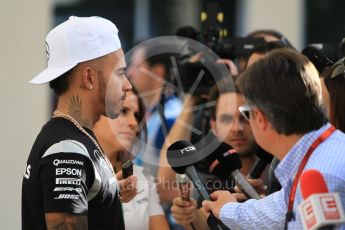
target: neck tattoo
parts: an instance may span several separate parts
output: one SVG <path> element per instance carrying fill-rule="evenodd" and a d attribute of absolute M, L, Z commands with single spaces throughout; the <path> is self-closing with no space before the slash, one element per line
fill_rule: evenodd
<path fill-rule="evenodd" d="M 82 101 L 77 94 L 76 96 L 73 95 L 70 101 L 68 108 L 68 114 L 74 118 L 80 124 L 85 127 L 90 127 L 90 122 L 86 119 L 83 120 L 81 116 Z"/>

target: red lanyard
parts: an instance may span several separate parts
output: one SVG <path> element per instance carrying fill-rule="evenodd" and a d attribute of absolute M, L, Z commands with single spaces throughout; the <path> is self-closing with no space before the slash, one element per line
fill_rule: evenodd
<path fill-rule="evenodd" d="M 291 191 L 289 198 L 288 209 L 288 213 L 292 213 L 293 206 L 298 182 L 301 174 L 306 164 L 314 150 L 336 130 L 337 129 L 333 126 L 331 126 L 318 137 L 312 144 L 309 148 L 300 165 L 296 175 L 294 179 Z"/>

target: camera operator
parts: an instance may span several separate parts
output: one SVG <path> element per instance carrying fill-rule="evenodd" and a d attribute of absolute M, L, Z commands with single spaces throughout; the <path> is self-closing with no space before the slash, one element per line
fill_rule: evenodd
<path fill-rule="evenodd" d="M 345 57 L 339 59 L 336 63 L 324 71 L 321 75 L 321 80 L 323 99 L 325 105 L 329 113 L 330 121 L 335 127 L 345 133 L 345 112 L 344 108 L 345 106 L 345 102 L 343 99 L 345 95 L 344 87 L 345 87 Z"/>
<path fill-rule="evenodd" d="M 270 29 L 263 29 L 261 30 L 257 30 L 250 32 L 247 36 L 247 37 L 256 38 L 265 38 L 263 39 L 267 42 L 273 42 L 277 41 L 282 43 L 285 47 L 294 49 L 293 45 L 290 42 L 283 34 L 278 31 Z"/>
<path fill-rule="evenodd" d="M 258 45 L 260 46 L 255 47 L 252 53 L 266 53 L 271 50 L 268 45 L 267 48 L 269 48 L 265 51 L 264 52 L 262 48 L 268 44 L 268 43 L 273 44 L 280 44 L 284 47 L 295 49 L 287 38 L 281 33 L 279 31 L 266 29 L 262 29 L 260 30 L 256 30 L 249 33 L 246 37 L 248 39 L 252 39 L 256 38 L 257 39 L 262 38 L 265 42 L 265 43 Z M 251 54 L 249 55 L 242 55 L 238 57 L 237 58 L 237 63 L 240 74 L 241 73 L 251 64 L 248 64 L 249 60 L 249 57 L 253 55 Z M 257 50 L 258 47 L 262 47 L 258 49 Z"/>
<path fill-rule="evenodd" d="M 285 44 L 279 41 L 271 41 L 266 43 L 265 43 L 254 48 L 249 56 L 246 64 L 246 68 L 247 68 L 255 62 L 262 58 L 269 52 L 275 49 L 284 48 L 288 48 L 288 46 L 284 45 Z"/>

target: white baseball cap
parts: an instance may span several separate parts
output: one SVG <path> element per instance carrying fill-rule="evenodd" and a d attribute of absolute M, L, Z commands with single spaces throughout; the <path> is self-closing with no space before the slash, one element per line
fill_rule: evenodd
<path fill-rule="evenodd" d="M 78 63 L 94 59 L 105 55 L 120 49 L 121 45 L 118 35 L 118 28 L 110 21 L 100 17 L 81 17 L 71 16 L 68 20 L 60 24 L 49 32 L 46 38 L 46 48 L 48 64 L 48 67 L 29 82 L 37 85 L 49 82 L 57 78 L 77 65 Z"/>

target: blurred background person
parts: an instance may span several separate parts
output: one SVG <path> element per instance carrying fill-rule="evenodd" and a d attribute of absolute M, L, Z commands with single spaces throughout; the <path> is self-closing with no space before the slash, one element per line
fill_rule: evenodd
<path fill-rule="evenodd" d="M 125 100 L 123 104 L 123 108 L 118 118 L 112 120 L 103 116 L 100 119 L 95 125 L 94 130 L 96 136 L 116 171 L 120 171 L 124 163 L 128 160 L 132 160 L 141 144 L 141 138 L 146 135 L 145 116 L 145 107 L 137 92 L 133 87 L 132 91 L 127 92 Z M 130 202 L 124 203 L 125 197 L 121 197 L 125 224 L 125 228 L 131 230 L 143 229 L 144 230 L 165 230 L 169 229 L 167 222 L 162 209 L 156 189 L 154 179 L 149 171 L 140 166 L 134 165 L 133 174 L 138 178 L 137 183 L 137 194 Z"/>
<path fill-rule="evenodd" d="M 329 114 L 330 121 L 335 127 L 345 133 L 345 62 L 344 64 L 345 58 L 342 58 L 329 68 L 324 71 L 321 75 L 321 79 L 323 100 Z"/>
<path fill-rule="evenodd" d="M 271 42 L 266 42 L 253 48 L 253 49 L 248 57 L 246 64 L 246 68 L 247 68 L 251 65 L 258 60 L 262 58 L 269 52 L 275 49 L 284 48 L 290 48 L 280 41 L 269 41 Z"/>
<path fill-rule="evenodd" d="M 174 57 L 169 53 L 164 53 L 164 50 L 157 54 L 153 49 L 145 45 L 145 43 L 141 43 L 135 47 L 128 69 L 128 75 L 132 83 L 138 90 L 140 97 L 143 101 L 147 109 L 145 116 L 147 121 L 147 142 L 145 150 L 140 152 L 136 159 L 136 164 L 143 166 L 151 170 L 152 176 L 157 174 L 159 159 L 159 153 L 164 142 L 167 134 L 174 123 L 177 117 L 180 113 L 182 104 L 175 92 L 166 87 L 166 83 L 170 82 L 172 63 L 171 57 Z"/>
<path fill-rule="evenodd" d="M 280 32 L 276 30 L 270 29 L 258 29 L 260 30 L 255 30 L 251 32 L 247 35 L 247 37 L 256 38 L 262 38 L 267 42 L 280 42 L 285 46 L 288 48 L 290 48 L 294 49 L 294 48 L 290 41 Z"/>
<path fill-rule="evenodd" d="M 260 54 L 266 53 L 271 50 L 275 48 L 274 46 L 280 46 L 295 49 L 287 38 L 280 32 L 276 30 L 270 29 L 258 29 L 260 30 L 255 30 L 249 33 L 249 34 L 245 37 L 249 39 L 252 38 L 263 39 L 264 42 L 259 44 L 258 46 L 254 47 L 251 54 L 247 56 L 241 56 L 237 58 L 237 64 L 239 72 L 242 73 L 247 67 L 248 66 L 254 62 L 252 61 L 248 64 L 250 55 L 251 56 L 253 56 L 253 53 Z M 266 45 L 269 44 L 275 44 L 270 47 L 272 45 Z"/>

